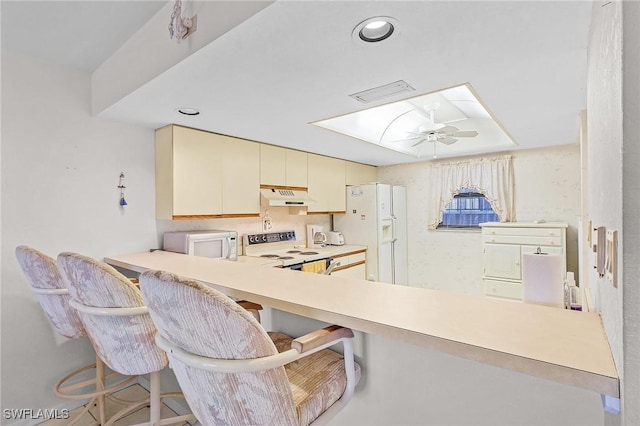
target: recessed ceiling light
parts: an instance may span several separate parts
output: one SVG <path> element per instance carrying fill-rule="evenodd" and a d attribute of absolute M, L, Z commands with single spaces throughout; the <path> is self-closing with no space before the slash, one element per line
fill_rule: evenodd
<path fill-rule="evenodd" d="M 380 16 L 370 18 L 362 22 L 355 27 L 352 33 L 352 36 L 357 42 L 372 43 L 380 42 L 398 34 L 399 28 L 399 22 L 395 19 L 390 17 Z"/>
<path fill-rule="evenodd" d="M 180 108 L 176 110 L 181 114 L 191 116 L 195 116 L 200 114 L 200 113 L 197 109 L 191 108 Z"/>

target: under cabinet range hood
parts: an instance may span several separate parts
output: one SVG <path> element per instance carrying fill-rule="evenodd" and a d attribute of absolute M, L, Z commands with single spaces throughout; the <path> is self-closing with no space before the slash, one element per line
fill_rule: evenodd
<path fill-rule="evenodd" d="M 271 188 L 269 189 L 261 189 L 261 204 L 271 206 L 282 206 L 286 207 L 305 206 L 314 205 L 315 201 L 310 198 L 307 191 L 301 190 Z"/>

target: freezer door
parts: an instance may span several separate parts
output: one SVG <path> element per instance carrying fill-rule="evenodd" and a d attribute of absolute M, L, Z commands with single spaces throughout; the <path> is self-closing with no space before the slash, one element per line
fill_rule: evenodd
<path fill-rule="evenodd" d="M 377 200 L 378 218 L 381 220 L 390 219 L 392 216 L 392 186 L 385 184 L 376 184 Z"/>

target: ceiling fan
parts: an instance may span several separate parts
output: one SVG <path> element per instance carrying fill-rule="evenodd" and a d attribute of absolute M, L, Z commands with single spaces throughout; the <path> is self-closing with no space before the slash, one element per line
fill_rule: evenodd
<path fill-rule="evenodd" d="M 446 145 L 450 145 L 458 141 L 457 137 L 474 137 L 478 135 L 478 132 L 474 130 L 461 130 L 456 127 L 442 123 L 436 123 L 434 118 L 435 112 L 439 105 L 436 102 L 435 105 L 430 106 L 428 109 L 430 122 L 428 126 L 421 126 L 418 128 L 418 132 L 405 132 L 410 136 L 406 138 L 394 141 L 395 142 L 417 140 L 411 147 L 417 146 L 425 142 L 439 142 Z"/>

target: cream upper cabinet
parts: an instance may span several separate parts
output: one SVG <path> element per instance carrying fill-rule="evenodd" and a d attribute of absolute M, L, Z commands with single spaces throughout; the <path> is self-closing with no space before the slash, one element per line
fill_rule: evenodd
<path fill-rule="evenodd" d="M 313 154 L 308 154 L 308 191 L 311 198 L 316 201 L 315 205 L 309 206 L 308 212 L 313 213 L 320 213 L 345 212 L 346 206 L 345 161 L 329 157 Z"/>
<path fill-rule="evenodd" d="M 307 153 L 300 151 L 264 144 L 260 144 L 260 184 L 268 186 L 307 187 Z"/>
<path fill-rule="evenodd" d="M 156 130 L 156 215 L 158 219 L 212 218 L 225 216 L 248 215 L 259 215 L 259 144 L 226 136 L 178 126 L 167 126 Z"/>
<path fill-rule="evenodd" d="M 260 144 L 251 141 L 214 134 L 215 138 L 221 140 L 223 148 L 221 157 L 223 174 L 222 183 L 222 213 L 227 216 L 260 215 L 260 195 L 259 191 L 260 171 Z"/>
<path fill-rule="evenodd" d="M 279 147 L 265 144 L 260 144 L 260 184 L 263 185 L 286 186 L 286 148 Z"/>
<path fill-rule="evenodd" d="M 349 161 L 345 161 L 346 171 L 346 185 L 360 185 L 365 184 L 372 183 L 377 181 L 377 169 L 375 166 L 371 166 Z"/>
<path fill-rule="evenodd" d="M 308 153 L 290 149 L 286 149 L 286 186 L 295 187 L 301 187 L 306 188 L 308 185 Z"/>

